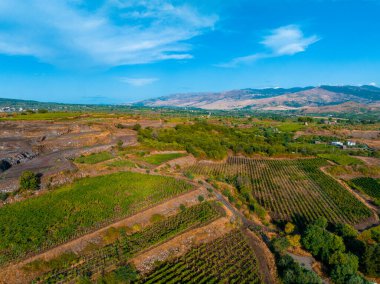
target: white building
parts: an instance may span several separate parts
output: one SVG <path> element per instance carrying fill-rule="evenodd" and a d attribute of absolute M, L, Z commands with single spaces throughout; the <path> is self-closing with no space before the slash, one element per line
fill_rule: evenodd
<path fill-rule="evenodd" d="M 330 143 L 332 144 L 331 145 L 335 146 L 339 146 L 339 147 L 343 146 L 343 142 L 338 141 L 334 141 Z"/>

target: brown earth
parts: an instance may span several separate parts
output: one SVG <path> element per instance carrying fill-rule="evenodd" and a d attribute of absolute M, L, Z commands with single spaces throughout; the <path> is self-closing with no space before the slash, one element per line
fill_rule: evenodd
<path fill-rule="evenodd" d="M 0 160 L 16 157 L 22 153 L 29 153 L 33 158 L 21 160 L 3 173 L 0 172 L 0 191 L 15 191 L 18 187 L 18 178 L 23 171 L 29 170 L 41 174 L 46 178 L 54 174 L 65 171 L 75 171 L 76 168 L 71 161 L 72 158 L 82 155 L 109 150 L 116 145 L 117 141 L 122 141 L 124 146 L 132 146 L 138 144 L 136 131 L 130 130 L 137 122 L 144 127 L 165 127 L 174 126 L 174 123 L 168 123 L 161 120 L 138 119 L 124 118 L 120 117 L 98 119 L 82 116 L 74 120 L 50 121 L 0 121 Z M 124 128 L 116 128 L 117 124 L 121 124 Z"/>
<path fill-rule="evenodd" d="M 369 157 L 355 156 L 355 158 L 362 160 L 366 165 L 373 166 L 380 166 L 380 158 Z"/>

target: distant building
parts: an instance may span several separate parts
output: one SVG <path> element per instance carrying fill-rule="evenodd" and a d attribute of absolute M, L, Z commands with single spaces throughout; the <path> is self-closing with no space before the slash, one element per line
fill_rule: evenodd
<path fill-rule="evenodd" d="M 330 143 L 332 144 L 330 145 L 341 147 L 343 147 L 344 143 L 343 145 L 343 142 L 338 141 L 334 141 Z"/>
<path fill-rule="evenodd" d="M 352 141 L 347 141 L 347 146 L 351 146 L 350 147 L 356 146 L 356 142 Z"/>

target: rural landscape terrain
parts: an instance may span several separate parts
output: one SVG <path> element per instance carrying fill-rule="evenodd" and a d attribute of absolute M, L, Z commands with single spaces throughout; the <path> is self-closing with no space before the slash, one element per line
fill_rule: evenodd
<path fill-rule="evenodd" d="M 380 0 L 0 0 L 0 284 L 334 284 L 380 284 Z"/>
<path fill-rule="evenodd" d="M 140 107 L 136 106 L 100 106 L 64 105 L 32 102 L 14 101 L 13 106 L 24 110 L 3 112 L 0 121 L 0 283 L 367 283 L 380 281 L 380 121 L 366 112 L 348 117 L 327 114 L 309 115 L 276 111 L 263 113 L 250 110 L 214 110 Z"/>

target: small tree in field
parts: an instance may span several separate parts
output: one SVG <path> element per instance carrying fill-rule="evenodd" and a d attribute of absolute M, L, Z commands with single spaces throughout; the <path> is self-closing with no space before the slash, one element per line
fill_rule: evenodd
<path fill-rule="evenodd" d="M 138 131 L 142 128 L 140 124 L 136 123 L 138 124 L 135 124 L 132 128 L 133 130 Z"/>
<path fill-rule="evenodd" d="M 30 171 L 25 171 L 21 174 L 20 179 L 20 189 L 23 190 L 37 190 L 39 187 L 40 181 L 38 176 L 34 173 Z"/>

